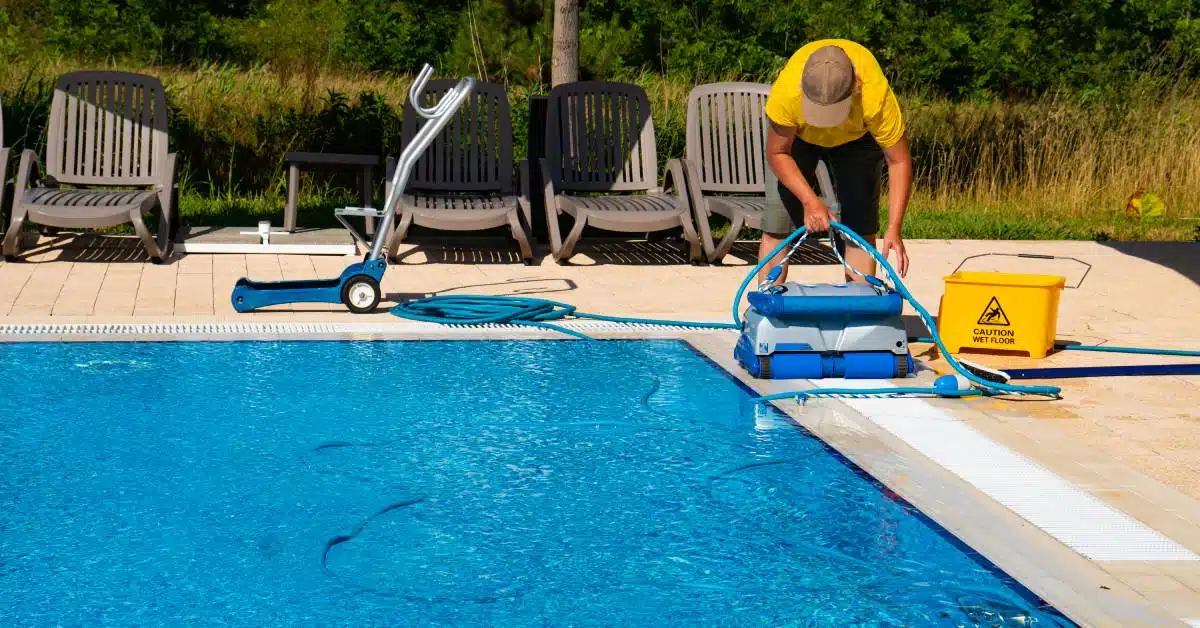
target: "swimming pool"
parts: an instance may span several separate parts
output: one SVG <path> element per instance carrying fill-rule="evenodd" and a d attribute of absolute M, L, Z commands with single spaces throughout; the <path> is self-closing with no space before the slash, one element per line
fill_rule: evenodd
<path fill-rule="evenodd" d="M 0 622 L 6 625 L 58 623 L 304 625 L 352 624 L 629 625 L 1006 625 L 1006 621 L 1071 626 L 1071 622 L 775 410 L 754 406 L 740 384 L 681 341 L 427 341 L 423 342 L 0 343 L 0 592 Z"/>

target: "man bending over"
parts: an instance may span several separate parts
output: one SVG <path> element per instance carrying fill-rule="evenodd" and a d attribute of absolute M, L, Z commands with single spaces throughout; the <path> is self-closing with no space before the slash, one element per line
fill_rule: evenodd
<path fill-rule="evenodd" d="M 908 258 L 902 238 L 902 225 L 911 189 L 912 163 L 901 110 L 896 97 L 875 58 L 865 47 L 848 40 L 829 39 L 808 43 L 793 55 L 773 85 L 764 110 L 770 122 L 765 153 L 772 177 L 767 177 L 767 200 L 759 258 L 768 254 L 787 235 L 793 224 L 804 224 L 813 235 L 828 231 L 833 215 L 817 193 L 816 167 L 819 159 L 827 163 L 841 209 L 840 221 L 875 246 L 880 224 L 879 203 L 882 166 L 886 161 L 888 172 L 888 223 L 880 249 L 885 257 L 894 251 L 900 275 L 907 274 Z M 868 253 L 839 240 L 838 245 L 851 265 L 867 274 L 875 274 L 875 263 Z M 779 282 L 786 280 L 786 265 Z"/>

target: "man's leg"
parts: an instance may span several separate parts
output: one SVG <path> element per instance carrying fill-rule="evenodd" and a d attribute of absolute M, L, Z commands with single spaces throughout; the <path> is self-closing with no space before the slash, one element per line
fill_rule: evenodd
<path fill-rule="evenodd" d="M 841 222 L 874 247 L 880 222 L 879 208 L 881 181 L 884 160 L 882 150 L 869 134 L 857 140 L 830 150 L 828 158 L 831 177 L 837 190 L 837 197 L 841 207 Z M 847 263 L 866 275 L 874 275 L 876 271 L 875 261 L 868 252 L 852 245 L 839 246 Z M 864 281 L 861 277 L 847 271 L 846 276 L 848 280 Z M 845 238 L 841 237 L 838 244 L 845 244 Z"/>
<path fill-rule="evenodd" d="M 787 233 L 779 234 L 768 233 L 764 231 L 762 234 L 758 254 L 758 259 L 761 260 L 773 250 L 781 241 L 787 237 Z M 765 281 L 770 270 L 780 263 L 786 251 L 778 253 L 771 262 L 765 265 L 759 273 L 758 280 L 760 284 Z M 780 284 L 786 282 L 788 270 L 788 266 L 784 264 L 781 275 L 775 282 Z"/>
<path fill-rule="evenodd" d="M 759 260 L 764 259 L 794 228 L 788 212 L 783 203 L 780 193 L 780 186 L 776 176 L 771 169 L 767 167 L 765 181 L 765 209 L 761 225 L 762 233 L 758 255 Z M 776 258 L 762 268 L 758 278 L 759 282 L 765 281 L 767 275 L 772 268 L 779 263 L 785 253 L 780 253 Z M 783 284 L 787 276 L 787 268 L 786 263 L 778 282 Z"/>

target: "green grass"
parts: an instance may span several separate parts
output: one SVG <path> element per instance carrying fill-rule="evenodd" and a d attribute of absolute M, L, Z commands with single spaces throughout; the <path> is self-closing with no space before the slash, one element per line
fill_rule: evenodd
<path fill-rule="evenodd" d="M 1187 241 L 1200 236 L 1200 220 L 1170 216 L 1138 220 L 1117 212 L 1097 212 L 1075 217 L 1052 214 L 1035 215 L 1013 207 L 976 206 L 952 209 L 922 207 L 918 198 L 906 215 L 904 237 L 912 239 L 1047 240 Z M 284 199 L 265 195 L 223 196 L 212 198 L 193 192 L 181 195 L 180 213 L 184 221 L 195 226 L 223 227 L 234 226 L 251 227 L 261 220 L 269 220 L 276 226 L 282 226 Z M 357 193 L 347 188 L 329 186 L 303 192 L 298 200 L 300 226 L 308 228 L 330 228 L 340 226 L 332 214 L 335 208 L 359 204 Z M 719 237 L 725 233 L 727 223 L 715 224 L 714 232 Z M 758 231 L 747 229 L 742 233 L 745 239 L 757 239 Z M 886 224 L 886 214 L 881 217 L 881 224 Z"/>
<path fill-rule="evenodd" d="M 986 206 L 965 207 L 961 209 L 923 209 L 918 206 L 906 213 L 904 235 L 908 238 L 1003 240 L 1174 240 L 1192 240 L 1200 221 L 1171 216 L 1141 219 L 1132 218 L 1118 212 L 1095 212 L 1080 216 L 1048 215 L 1041 216 Z"/>
<path fill-rule="evenodd" d="M 1148 79 L 1129 84 L 1116 99 L 1089 100 L 1085 94 L 1051 93 L 1019 101 L 958 101 L 919 93 L 901 94 L 915 154 L 915 188 L 906 230 L 907 237 L 1048 239 L 1193 240 L 1200 215 L 1200 86 L 1194 78 L 1165 83 Z M 264 218 L 281 224 L 286 172 L 283 155 L 296 150 L 383 154 L 398 153 L 401 106 L 410 76 L 347 72 L 314 76 L 312 83 L 291 79 L 265 66 L 248 68 L 211 64 L 189 69 L 115 64 L 100 66 L 154 74 L 164 80 L 169 102 L 171 149 L 179 154 L 180 213 L 193 225 L 249 226 Z M 0 99 L 4 104 L 6 142 L 17 155 L 24 147 L 44 152 L 45 125 L 55 76 L 76 67 L 76 60 L 44 57 L 0 64 Z M 660 165 L 684 152 L 686 99 L 691 83 L 651 73 L 626 77 L 645 88 L 650 98 Z M 335 226 L 332 209 L 357 202 L 353 172 L 305 179 L 299 221 L 304 226 Z M 515 159 L 524 157 L 529 95 L 540 92 L 537 87 L 510 85 Z M 1161 217 L 1140 220 L 1124 214 L 1129 198 L 1152 192 L 1166 204 Z"/>

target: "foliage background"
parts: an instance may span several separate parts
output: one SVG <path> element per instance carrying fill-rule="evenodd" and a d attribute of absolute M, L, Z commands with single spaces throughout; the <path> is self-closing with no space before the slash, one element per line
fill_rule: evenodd
<path fill-rule="evenodd" d="M 581 70 L 585 77 L 638 82 L 652 95 L 661 158 L 682 154 L 684 98 L 694 84 L 728 78 L 769 82 L 794 49 L 813 38 L 846 36 L 873 50 L 899 92 L 908 116 L 919 170 L 913 224 L 953 224 L 955 234 L 994 237 L 1188 237 L 1200 208 L 1200 0 L 777 0 L 581 0 Z M 0 94 L 5 110 L 5 145 L 38 148 L 55 75 L 83 67 L 117 67 L 159 75 L 169 88 L 173 146 L 181 155 L 185 210 L 237 219 L 279 211 L 283 184 L 282 155 L 290 149 L 393 153 L 398 147 L 399 113 L 410 74 L 429 61 L 444 75 L 470 74 L 506 85 L 513 101 L 518 151 L 523 151 L 527 96 L 548 89 L 551 0 L 0 0 Z M 1166 217 L 1133 223 L 1123 216 L 1127 199 L 1146 190 L 1166 200 Z M 336 180 L 304 201 L 311 206 L 335 205 L 354 182 Z"/>

